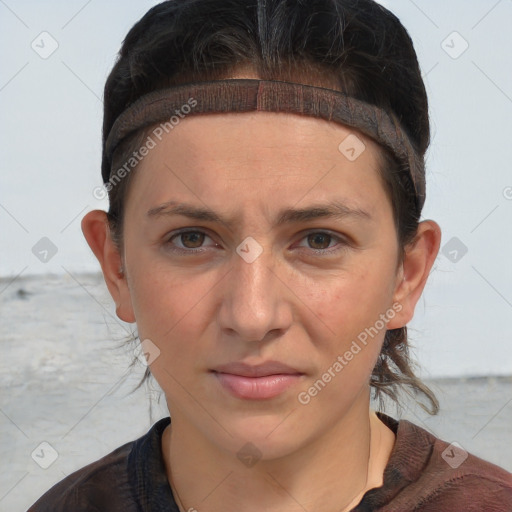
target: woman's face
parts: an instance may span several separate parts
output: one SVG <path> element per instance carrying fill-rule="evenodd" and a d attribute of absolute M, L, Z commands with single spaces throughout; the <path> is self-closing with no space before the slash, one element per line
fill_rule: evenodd
<path fill-rule="evenodd" d="M 159 141 L 138 166 L 127 197 L 124 231 L 124 267 L 127 278 L 127 300 L 118 310 L 127 322 L 136 320 L 139 336 L 150 355 L 151 371 L 165 393 L 173 420 L 224 448 L 237 451 L 248 440 L 269 456 L 279 456 L 313 440 L 336 424 L 355 406 L 367 403 L 368 381 L 382 345 L 388 319 L 391 326 L 400 307 L 394 296 L 399 281 L 398 246 L 391 204 L 378 173 L 377 144 L 341 125 L 288 113 L 253 113 L 192 116 L 183 120 Z M 263 368 L 260 377 L 249 376 L 251 368 L 271 361 L 288 366 Z M 231 363 L 244 363 L 250 367 L 225 367 Z"/>

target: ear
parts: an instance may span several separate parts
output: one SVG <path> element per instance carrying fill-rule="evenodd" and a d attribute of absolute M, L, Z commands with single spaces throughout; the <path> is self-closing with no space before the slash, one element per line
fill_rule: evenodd
<path fill-rule="evenodd" d="M 106 212 L 99 210 L 95 210 L 86 214 L 82 220 L 81 225 L 82 231 L 88 244 L 98 260 L 101 266 L 106 285 L 116 305 L 116 314 L 121 320 L 131 323 L 135 321 L 127 279 L 122 267 L 122 258 L 118 249 L 112 239 L 107 217 Z"/>
<path fill-rule="evenodd" d="M 405 256 L 397 274 L 394 295 L 394 302 L 400 304 L 401 308 L 394 317 L 387 323 L 387 329 L 394 329 L 403 327 L 412 319 L 416 305 L 424 289 L 426 282 L 439 250 L 441 238 L 441 230 L 438 224 L 431 220 L 426 220 L 419 223 L 415 239 L 405 248 Z"/>

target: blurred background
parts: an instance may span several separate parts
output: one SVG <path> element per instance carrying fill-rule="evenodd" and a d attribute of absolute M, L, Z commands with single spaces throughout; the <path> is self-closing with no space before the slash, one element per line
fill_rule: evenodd
<path fill-rule="evenodd" d="M 167 414 L 163 398 L 158 402 L 158 391 L 144 388 L 129 394 L 145 370 L 141 363 L 129 372 L 135 344 L 126 342 L 134 328 L 118 320 L 101 278 L 98 265 L 80 231 L 80 220 L 87 211 L 108 206 L 95 192 L 102 183 L 100 172 L 103 86 L 127 31 L 156 1 L 129 2 L 0 0 L 0 127 L 1 131 L 0 196 L 0 429 L 0 510 L 24 510 L 45 491 L 66 475 L 144 433 L 155 420 Z M 512 0 L 389 0 L 380 2 L 398 16 L 413 38 L 430 100 L 432 141 L 427 160 L 427 199 L 422 217 L 436 219 L 443 231 L 441 250 L 410 328 L 414 355 L 421 365 L 419 373 L 437 392 L 443 411 L 433 419 L 411 403 L 390 414 L 411 419 L 446 440 L 512 471 L 512 181 L 512 31 Z"/>

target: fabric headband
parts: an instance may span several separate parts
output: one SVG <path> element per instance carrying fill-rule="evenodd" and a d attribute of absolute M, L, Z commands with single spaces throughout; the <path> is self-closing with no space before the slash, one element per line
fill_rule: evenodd
<path fill-rule="evenodd" d="M 196 114 L 259 111 L 292 113 L 312 116 L 339 123 L 356 129 L 391 151 L 401 164 L 401 168 L 407 169 L 414 188 L 418 210 L 421 211 L 425 200 L 425 174 L 423 158 L 418 155 L 396 117 L 378 107 L 352 97 L 342 92 L 321 87 L 282 81 L 274 81 L 255 79 L 227 79 L 189 83 L 155 91 L 142 96 L 121 113 L 114 123 L 105 142 L 102 166 L 102 173 L 105 184 L 109 181 L 113 154 L 121 141 L 136 131 L 173 118 L 178 113 L 182 113 L 181 117 Z"/>

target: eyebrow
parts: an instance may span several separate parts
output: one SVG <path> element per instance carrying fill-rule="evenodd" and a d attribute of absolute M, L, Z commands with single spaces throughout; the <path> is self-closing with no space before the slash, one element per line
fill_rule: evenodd
<path fill-rule="evenodd" d="M 319 218 L 326 219 L 330 218 L 334 219 L 353 218 L 361 220 L 373 220 L 372 216 L 366 211 L 360 208 L 354 207 L 350 207 L 341 201 L 332 201 L 327 203 L 319 203 L 311 205 L 305 208 L 287 208 L 280 210 L 274 223 L 275 228 L 289 223 L 290 224 L 311 221 Z M 183 216 L 196 220 L 223 224 L 232 229 L 237 220 L 225 218 L 209 208 L 196 206 L 175 201 L 169 201 L 158 206 L 152 208 L 147 212 L 147 216 L 151 218 L 156 218 L 164 216 Z"/>

